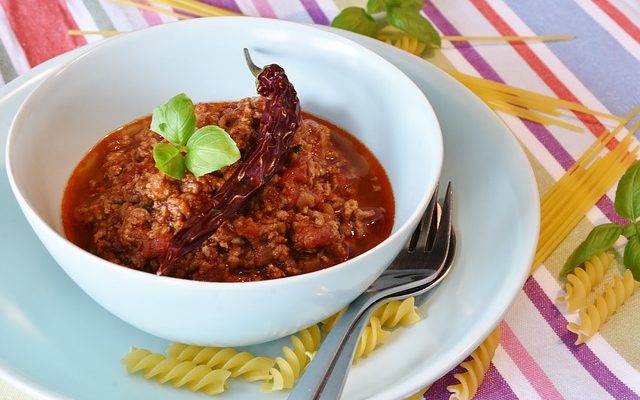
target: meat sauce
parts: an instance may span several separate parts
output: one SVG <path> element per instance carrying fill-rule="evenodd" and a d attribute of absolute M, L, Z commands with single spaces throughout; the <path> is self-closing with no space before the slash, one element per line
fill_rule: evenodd
<path fill-rule="evenodd" d="M 211 281 L 254 281 L 296 275 L 329 267 L 361 254 L 378 244 L 390 234 L 393 225 L 394 205 L 390 183 L 380 163 L 364 145 L 341 128 L 305 112 L 302 122 L 294 137 L 292 148 L 274 177 L 250 199 L 234 218 L 226 222 L 200 247 L 175 262 L 170 275 L 180 278 Z M 186 219 L 204 208 L 215 192 L 233 171 L 234 165 L 198 178 L 189 173 L 181 180 L 172 179 L 156 169 L 152 154 L 153 145 L 163 138 L 149 130 L 150 117 L 144 117 L 110 133 L 89 152 L 72 173 L 65 191 L 62 207 L 63 226 L 68 239 L 80 247 L 107 260 L 134 269 L 155 273 L 159 265 L 159 258 L 169 239 L 182 228 Z M 243 155 L 252 146 L 263 107 L 261 98 L 249 98 L 238 102 L 197 104 L 196 109 L 197 127 L 214 124 L 228 131 Z"/>

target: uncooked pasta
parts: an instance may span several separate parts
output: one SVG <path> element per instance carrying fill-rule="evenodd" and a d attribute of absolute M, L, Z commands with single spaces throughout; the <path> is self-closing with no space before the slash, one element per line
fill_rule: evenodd
<path fill-rule="evenodd" d="M 597 333 L 601 327 L 622 305 L 633 293 L 636 287 L 636 283 L 630 270 L 626 269 L 622 277 L 616 276 L 611 284 L 606 286 L 603 294 L 598 295 L 593 303 L 579 312 L 580 323 L 570 322 L 566 329 L 578 335 L 575 345 L 583 343 Z"/>
<path fill-rule="evenodd" d="M 571 274 L 567 275 L 567 282 L 565 288 L 565 295 L 558 298 L 557 302 L 566 304 L 568 312 L 572 312 L 581 308 L 586 304 L 588 295 L 597 284 L 601 282 L 605 274 L 613 263 L 614 258 L 610 253 L 604 252 L 593 257 L 584 263 L 584 268 L 577 267 Z"/>
<path fill-rule="evenodd" d="M 468 400 L 474 397 L 485 376 L 500 341 L 500 327 L 498 326 L 476 350 L 472 352 L 468 359 L 459 365 L 466 371 L 453 375 L 459 382 L 446 388 L 451 393 L 450 400 Z"/>
<path fill-rule="evenodd" d="M 145 379 L 154 379 L 160 383 L 169 383 L 177 388 L 184 387 L 192 391 L 199 391 L 210 395 L 222 393 L 226 387 L 226 381 L 231 375 L 230 371 L 223 369 L 213 369 L 205 365 L 198 365 L 191 361 L 180 361 L 174 358 L 167 358 L 163 355 L 158 353 L 153 353 L 145 349 L 132 348 L 129 354 L 122 359 L 122 363 L 126 366 L 129 373 L 134 374 L 138 372 L 142 372 Z"/>

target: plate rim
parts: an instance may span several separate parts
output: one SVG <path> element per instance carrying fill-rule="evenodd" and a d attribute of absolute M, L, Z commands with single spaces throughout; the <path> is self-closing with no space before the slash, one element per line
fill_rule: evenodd
<path fill-rule="evenodd" d="M 13 96 L 29 89 L 31 85 L 36 85 L 45 77 L 54 73 L 65 65 L 92 48 L 105 42 L 100 40 L 55 57 L 24 73 L 0 89 L 0 107 Z M 530 175 L 528 181 L 533 192 L 538 193 L 536 181 L 530 164 L 523 149 L 506 125 L 494 112 L 472 93 L 458 82 L 424 60 L 375 40 L 351 33 L 324 26 L 315 26 L 321 29 L 330 30 L 357 41 L 371 49 L 370 44 L 384 49 L 397 57 L 410 57 L 423 63 L 428 68 L 436 70 L 451 82 L 447 83 L 459 86 L 472 95 L 503 128 L 513 147 L 519 149 L 519 155 L 527 164 Z M 51 390 L 41 383 L 25 375 L 23 371 L 18 371 L 0 362 L 0 378 L 30 395 L 42 398 L 68 398 L 61 394 Z M 484 334 L 464 346 L 464 351 L 471 350 L 479 345 L 489 333 L 502 319 L 520 292 L 523 284 L 529 274 L 528 267 L 533 260 L 537 243 L 537 238 L 539 230 L 539 206 L 532 212 L 536 217 L 537 225 L 532 227 L 536 239 L 531 246 L 527 268 L 523 270 L 520 286 L 512 288 L 510 297 L 503 307 L 501 314 L 484 329 Z M 376 399 L 391 395 L 409 395 L 428 384 L 417 374 L 412 374 L 413 377 L 391 387 L 375 396 Z M 444 373 L 462 361 L 468 355 L 460 353 L 456 360 L 450 360 Z M 387 393 L 393 389 L 394 393 Z"/>

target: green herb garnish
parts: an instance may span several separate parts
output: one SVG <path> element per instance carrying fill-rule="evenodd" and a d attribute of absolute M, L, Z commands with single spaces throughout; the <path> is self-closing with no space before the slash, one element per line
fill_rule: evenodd
<path fill-rule="evenodd" d="M 386 13 L 386 24 L 420 40 L 429 46 L 437 48 L 441 47 L 441 36 L 429 21 L 419 13 L 423 5 L 423 0 L 368 0 L 366 9 L 358 7 L 348 7 L 342 10 L 334 19 L 331 24 L 334 27 L 351 31 L 376 38 L 385 27 L 385 22 L 378 23 L 372 14 Z"/>
<path fill-rule="evenodd" d="M 560 277 L 564 278 L 577 267 L 592 257 L 604 251 L 611 249 L 621 235 L 628 239 L 625 245 L 623 258 L 624 266 L 632 271 L 635 280 L 640 281 L 640 161 L 637 161 L 627 170 L 620 180 L 616 191 L 614 204 L 618 215 L 631 221 L 626 225 L 611 223 L 596 226 L 582 243 L 574 250 L 565 263 L 560 273 Z"/>
<path fill-rule="evenodd" d="M 234 163 L 240 159 L 240 152 L 236 144 L 227 132 L 217 126 L 211 125 L 195 130 L 196 122 L 193 101 L 182 92 L 170 99 L 167 103 L 157 107 L 153 111 L 150 129 L 165 138 L 169 143 L 161 142 L 156 144 L 153 149 L 153 155 L 157 168 L 168 176 L 177 179 L 184 178 L 185 168 L 198 177 L 217 170 Z"/>

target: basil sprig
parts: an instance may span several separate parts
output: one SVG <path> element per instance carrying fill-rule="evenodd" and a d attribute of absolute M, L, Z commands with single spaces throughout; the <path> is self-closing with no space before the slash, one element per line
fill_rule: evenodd
<path fill-rule="evenodd" d="M 351 31 L 372 37 L 377 37 L 384 25 L 377 23 L 372 14 L 381 13 L 386 13 L 386 23 L 432 47 L 441 48 L 441 37 L 431 23 L 419 13 L 425 1 L 421 0 L 368 0 L 366 9 L 358 7 L 348 7 L 342 10 L 334 19 L 331 24 L 334 27 Z"/>
<path fill-rule="evenodd" d="M 240 159 L 240 153 L 236 144 L 226 131 L 217 126 L 211 125 L 195 130 L 196 122 L 193 101 L 182 92 L 173 97 L 166 103 L 154 109 L 150 129 L 165 138 L 169 143 L 163 142 L 157 143 L 153 149 L 153 155 L 157 168 L 168 176 L 177 179 L 183 179 L 186 167 L 196 178 L 232 164 Z"/>
<path fill-rule="evenodd" d="M 623 261 L 626 268 L 630 269 L 633 274 L 635 280 L 640 281 L 640 161 L 636 161 L 625 173 L 620 180 L 616 191 L 614 205 L 617 212 L 620 216 L 631 221 L 625 226 L 615 223 L 609 223 L 597 226 L 593 229 L 584 241 L 574 250 L 565 263 L 559 275 L 564 278 L 578 266 L 599 253 L 611 249 L 621 235 L 628 239 L 624 249 Z"/>

